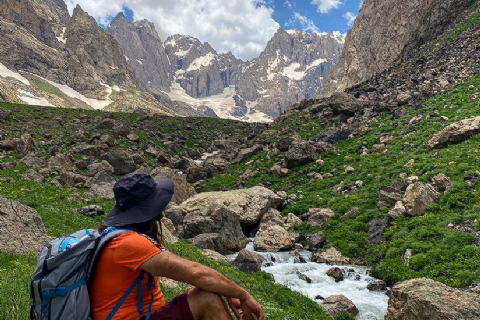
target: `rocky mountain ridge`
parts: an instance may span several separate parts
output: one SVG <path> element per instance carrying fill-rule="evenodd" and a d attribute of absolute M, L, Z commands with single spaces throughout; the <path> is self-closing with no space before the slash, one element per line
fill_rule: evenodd
<path fill-rule="evenodd" d="M 343 45 L 343 36 L 331 33 L 324 35 L 310 34 L 296 30 L 287 30 L 279 29 L 258 58 L 245 62 L 238 59 L 231 53 L 219 54 L 207 43 L 202 43 L 193 37 L 182 35 L 172 35 L 162 44 L 152 24 L 146 21 L 141 22 L 150 28 L 138 26 L 139 22 L 131 23 L 120 13 L 111 23 L 107 29 L 122 46 L 130 64 L 136 71 L 145 86 L 158 95 L 166 95 L 174 101 L 182 101 L 197 107 L 208 106 L 219 116 L 225 118 L 238 118 L 253 121 L 268 121 L 277 116 L 288 106 L 305 98 L 312 97 L 321 86 L 340 56 Z M 132 41 L 135 33 L 141 34 L 148 32 L 155 40 L 157 44 L 154 51 L 149 43 L 144 42 L 141 49 L 137 41 Z M 156 70 L 165 75 L 159 84 L 160 74 L 150 71 L 147 66 L 155 66 L 154 61 L 165 61 L 165 54 L 170 65 L 163 64 Z M 150 50 L 149 58 L 137 54 L 143 50 Z M 143 74 L 147 74 L 156 80 L 143 79 Z"/>

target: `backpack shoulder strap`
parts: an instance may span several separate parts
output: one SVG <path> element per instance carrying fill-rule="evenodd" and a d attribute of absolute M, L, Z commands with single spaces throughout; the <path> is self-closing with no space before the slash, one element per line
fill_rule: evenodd
<path fill-rule="evenodd" d="M 125 228 L 121 228 L 109 227 L 100 234 L 96 240 L 95 249 L 92 256 L 88 267 L 87 276 L 87 283 L 90 283 L 91 279 L 92 279 L 96 263 L 103 249 L 108 242 L 113 239 L 127 232 L 132 232 L 133 230 Z"/>

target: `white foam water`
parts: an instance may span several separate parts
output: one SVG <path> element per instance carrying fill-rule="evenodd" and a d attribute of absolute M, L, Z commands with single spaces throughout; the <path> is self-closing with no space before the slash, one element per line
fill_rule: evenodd
<path fill-rule="evenodd" d="M 301 259 L 297 256 L 293 256 L 288 252 L 270 253 L 256 252 L 265 258 L 262 270 L 273 275 L 276 282 L 285 285 L 294 291 L 300 292 L 320 304 L 323 300 L 314 300 L 318 296 L 326 298 L 332 295 L 344 295 L 349 299 L 357 306 L 359 313 L 356 317 L 357 320 L 383 320 L 388 307 L 388 296 L 383 292 L 371 292 L 366 288 L 368 284 L 376 279 L 368 275 L 369 269 L 365 267 L 353 266 L 337 266 L 310 262 L 311 253 L 307 251 L 301 251 L 300 256 L 304 259 Z M 346 279 L 337 283 L 334 279 L 325 273 L 333 267 L 338 267 L 343 270 Z M 309 283 L 299 278 L 298 272 L 310 278 L 313 282 Z M 251 241 L 246 249 L 253 251 L 253 244 Z M 236 254 L 228 257 L 234 258 Z M 301 263 L 300 259 L 307 262 Z"/>

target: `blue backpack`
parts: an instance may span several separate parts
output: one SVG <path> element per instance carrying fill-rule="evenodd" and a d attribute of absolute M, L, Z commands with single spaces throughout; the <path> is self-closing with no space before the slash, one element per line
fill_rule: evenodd
<path fill-rule="evenodd" d="M 53 240 L 43 247 L 40 253 L 37 265 L 31 285 L 31 297 L 33 301 L 30 314 L 31 320 L 91 320 L 90 299 L 88 285 L 92 279 L 93 269 L 103 247 L 112 239 L 126 232 L 133 231 L 128 229 L 119 229 L 111 227 L 100 233 L 96 230 L 92 229 L 81 230 L 64 237 Z M 138 286 L 139 294 L 138 307 L 139 317 L 143 315 L 143 288 L 141 282 L 147 273 L 148 279 L 148 289 L 151 295 L 151 299 L 145 319 L 149 319 L 154 298 L 153 293 L 154 277 L 142 270 L 140 275 L 122 297 L 106 319 L 111 320 L 115 314 L 133 290 Z"/>

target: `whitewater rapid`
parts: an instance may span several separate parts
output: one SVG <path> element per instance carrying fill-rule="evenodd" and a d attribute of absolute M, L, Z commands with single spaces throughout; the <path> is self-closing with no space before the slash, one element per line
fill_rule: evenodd
<path fill-rule="evenodd" d="M 301 263 L 298 256 L 293 256 L 288 252 L 270 253 L 256 252 L 264 258 L 262 270 L 273 275 L 276 283 L 282 284 L 288 287 L 294 291 L 300 292 L 321 305 L 322 300 L 316 299 L 317 295 L 326 298 L 332 295 L 344 295 L 349 299 L 357 306 L 359 313 L 356 317 L 357 320 L 383 320 L 384 316 L 387 311 L 388 297 L 385 292 L 374 292 L 370 291 L 366 288 L 369 283 L 378 280 L 368 275 L 369 269 L 365 267 L 353 266 L 339 266 L 316 263 L 310 261 L 311 252 L 306 251 L 301 251 L 300 255 L 306 263 Z M 338 267 L 343 270 L 346 279 L 337 283 L 334 279 L 326 274 L 328 270 L 334 267 Z M 299 278 L 298 272 L 310 278 L 313 282 L 309 283 Z M 252 241 L 247 246 L 247 250 L 254 251 Z M 236 255 L 227 256 L 233 259 Z"/>

